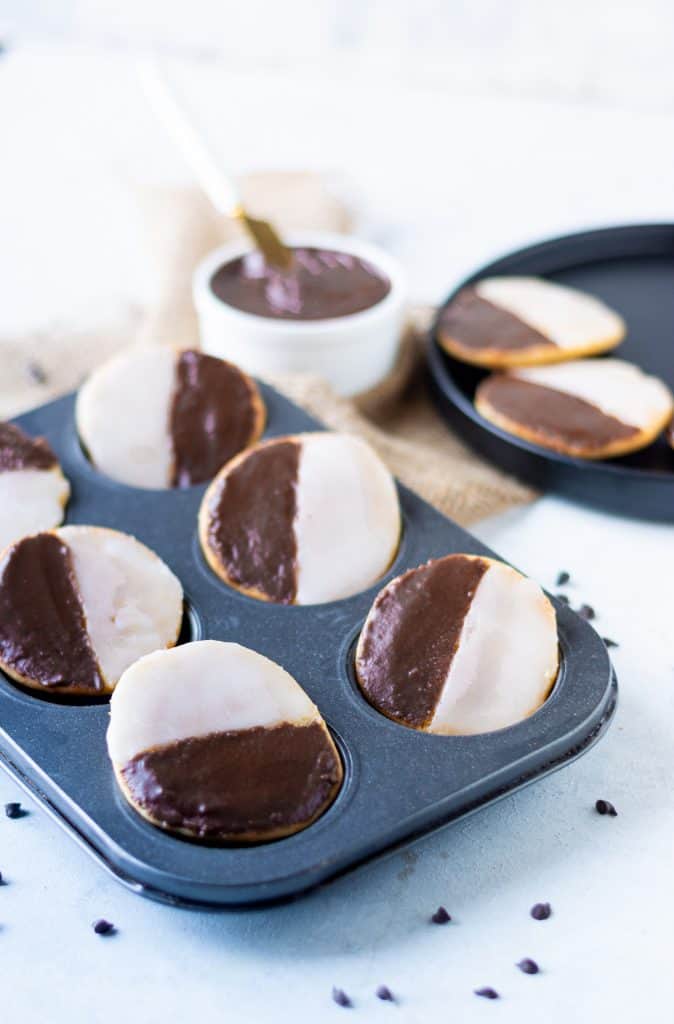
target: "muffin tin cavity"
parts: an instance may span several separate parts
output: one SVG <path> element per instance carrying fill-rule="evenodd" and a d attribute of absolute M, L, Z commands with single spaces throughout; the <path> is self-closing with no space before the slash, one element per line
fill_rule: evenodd
<path fill-rule="evenodd" d="M 172 836 L 142 820 L 119 795 L 106 751 L 107 707 L 69 706 L 27 694 L 0 676 L 0 761 L 127 886 L 154 898 L 200 906 L 243 906 L 292 897 L 517 788 L 578 755 L 600 736 L 614 710 L 616 687 L 606 649 L 594 630 L 567 608 L 556 604 L 562 663 L 554 690 L 539 710 L 524 721 L 496 732 L 466 736 L 436 736 L 399 726 L 366 703 L 353 678 L 353 650 L 375 596 L 386 581 L 431 559 L 457 552 L 495 557 L 484 546 L 400 485 L 398 490 L 405 528 L 395 561 L 381 580 L 355 596 L 324 604 L 284 607 L 244 597 L 219 580 L 202 561 L 195 538 L 198 510 L 205 487 L 150 492 L 111 483 L 85 464 L 74 431 L 72 395 L 21 417 L 20 424 L 28 433 L 47 436 L 74 488 L 67 523 L 94 523 L 131 533 L 160 556 L 182 583 L 187 599 L 180 644 L 196 638 L 234 641 L 268 657 L 289 672 L 316 705 L 337 743 L 345 777 L 333 804 L 310 826 L 285 838 L 250 846 L 211 846 Z M 268 387 L 259 386 L 268 412 L 267 438 L 321 429 L 310 417 Z"/>

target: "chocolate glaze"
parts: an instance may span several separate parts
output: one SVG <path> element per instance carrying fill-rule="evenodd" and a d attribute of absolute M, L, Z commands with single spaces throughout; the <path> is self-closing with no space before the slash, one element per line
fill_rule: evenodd
<path fill-rule="evenodd" d="M 386 715 L 415 728 L 423 728 L 430 723 L 441 695 L 444 682 L 459 644 L 461 629 L 477 587 L 488 566 L 487 561 L 454 554 L 409 571 L 391 583 L 378 595 L 363 635 L 356 666 L 359 683 L 368 700 Z"/>
<path fill-rule="evenodd" d="M 293 248 L 293 263 L 290 270 L 283 270 L 266 264 L 260 251 L 251 252 L 220 267 L 211 278 L 210 286 L 215 295 L 230 306 L 262 317 L 298 320 L 317 320 L 345 316 L 366 310 L 383 300 L 391 289 L 390 281 L 373 265 L 352 254 L 310 247 Z"/>
<path fill-rule="evenodd" d="M 296 509 L 296 489 L 299 469 L 300 443 L 294 440 L 284 440 L 265 445 L 248 455 L 219 482 L 209 504 L 208 543 L 232 582 L 244 588 L 260 591 L 270 600 L 281 603 L 293 603 L 297 587 L 297 550 L 294 528 Z"/>
<path fill-rule="evenodd" d="M 553 341 L 505 309 L 482 298 L 473 287 L 464 288 L 450 303 L 441 314 L 438 331 L 441 339 L 446 338 L 448 342 L 453 341 L 465 348 L 477 351 L 482 349 L 513 350 L 526 349 L 534 346 L 557 347 Z"/>
<path fill-rule="evenodd" d="M 207 839 L 230 838 L 247 835 L 261 838 L 307 824 L 332 801 L 342 777 L 340 761 L 323 727 L 317 723 L 299 726 L 285 723 L 271 728 L 259 727 L 190 738 L 150 750 L 135 757 L 123 768 L 122 775 L 133 802 L 148 813 L 151 818 L 169 828 L 184 830 Z"/>
<path fill-rule="evenodd" d="M 22 676 L 45 687 L 98 692 L 104 689 L 104 683 L 87 633 L 85 615 L 77 589 L 70 549 L 56 535 L 46 532 L 22 539 L 10 547 L 0 565 L 0 661 Z"/>
<path fill-rule="evenodd" d="M 191 350 L 180 352 L 175 369 L 175 389 L 170 411 L 169 427 L 174 458 L 172 486 L 185 487 L 211 479 L 226 462 L 250 443 L 256 428 L 256 419 L 251 385 L 238 368 L 220 359 Z"/>
<path fill-rule="evenodd" d="M 486 401 L 497 412 L 518 424 L 533 431 L 543 441 L 584 452 L 599 450 L 615 442 L 633 437 L 640 432 L 637 428 L 626 424 L 584 400 L 563 392 L 514 376 L 504 374 L 491 376 L 481 383 L 476 394 L 476 399 Z"/>
<path fill-rule="evenodd" d="M 0 472 L 13 470 L 28 469 L 50 469 L 57 465 L 57 460 L 45 438 L 31 438 L 13 424 L 5 422 L 0 422 Z"/>

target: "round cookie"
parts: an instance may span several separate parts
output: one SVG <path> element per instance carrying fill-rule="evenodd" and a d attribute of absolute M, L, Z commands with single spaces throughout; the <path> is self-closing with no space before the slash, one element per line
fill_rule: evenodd
<path fill-rule="evenodd" d="M 199 537 L 204 554 L 213 571 L 230 586 L 258 599 L 288 604 L 315 604 L 345 598 L 367 588 L 388 570 L 397 550 L 400 533 L 400 512 L 395 484 L 388 470 L 367 443 L 357 438 L 339 433 L 315 432 L 267 441 L 242 454 L 222 469 L 205 494 L 199 514 Z"/>
<path fill-rule="evenodd" d="M 151 823 L 170 831 L 213 842 L 257 842 L 285 837 L 308 826 L 332 804 L 343 779 L 341 759 L 319 711 L 298 683 L 275 662 L 238 644 L 207 640 L 187 644 L 170 651 L 158 651 L 141 658 L 124 673 L 112 698 L 107 742 L 117 781 L 130 804 Z"/>
<path fill-rule="evenodd" d="M 647 446 L 656 438 L 671 417 L 673 406 L 672 396 L 666 385 L 656 377 L 646 375 L 636 366 L 617 359 L 576 360 L 555 366 L 524 368 L 504 374 L 494 374 L 482 381 L 475 392 L 475 407 L 483 417 L 507 432 L 539 445 L 573 457 L 596 459 L 620 456 Z"/>
<path fill-rule="evenodd" d="M 528 717 L 546 700 L 558 672 L 558 647 L 555 610 L 538 585 L 505 564 L 480 556 L 456 554 L 429 562 L 392 580 L 377 596 L 359 638 L 355 664 L 358 683 L 366 699 L 384 715 L 408 727 L 436 734 L 481 734 L 508 726 Z"/>
<path fill-rule="evenodd" d="M 115 357 L 94 371 L 80 390 L 77 400 L 76 417 L 79 436 L 93 464 L 106 475 L 125 484 L 154 489 L 191 486 L 211 479 L 224 463 L 259 438 L 264 427 L 265 408 L 255 383 L 232 363 L 191 349 L 181 350 L 157 346 L 132 349 Z"/>
<path fill-rule="evenodd" d="M 159 648 L 172 646 L 178 638 L 183 612 L 182 588 L 177 578 L 154 552 L 127 534 L 113 530 L 89 526 L 67 526 L 20 539 L 6 549 L 0 561 L 0 669 L 17 681 L 34 689 L 72 695 L 100 695 L 111 691 L 126 668 L 141 656 Z"/>
<path fill-rule="evenodd" d="M 31 533 L 56 526 L 62 521 L 64 509 L 70 494 L 70 487 L 50 446 L 44 438 L 33 439 L 12 423 L 0 422 L 0 551 L 17 539 Z"/>
<path fill-rule="evenodd" d="M 626 330 L 623 319 L 597 298 L 581 291 L 539 278 L 522 276 L 485 278 L 463 289 L 441 312 L 437 333 L 439 342 L 450 355 L 464 362 L 495 369 L 559 362 L 611 350 L 623 340 Z"/>

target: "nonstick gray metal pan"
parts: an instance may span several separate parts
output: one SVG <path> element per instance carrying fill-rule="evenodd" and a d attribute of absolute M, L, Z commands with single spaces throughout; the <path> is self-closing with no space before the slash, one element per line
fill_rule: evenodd
<path fill-rule="evenodd" d="M 551 696 L 537 713 L 515 726 L 486 735 L 446 737 L 416 733 L 381 716 L 359 694 L 352 668 L 355 640 L 380 583 L 353 598 L 318 606 L 282 607 L 255 601 L 230 589 L 213 575 L 201 556 L 196 533 L 197 511 L 205 487 L 150 492 L 115 483 L 93 470 L 79 446 L 74 423 L 74 398 L 70 395 L 16 420 L 28 433 L 47 436 L 73 486 L 66 522 L 99 524 L 129 532 L 154 549 L 181 579 L 186 593 L 186 616 L 181 642 L 206 637 L 241 642 L 279 662 L 298 680 L 321 710 L 336 739 L 345 767 L 344 785 L 334 804 L 314 825 L 288 838 L 255 846 L 206 847 L 159 831 L 136 814 L 119 794 L 105 749 L 107 703 L 59 700 L 25 691 L 0 674 L 0 763 L 121 882 L 144 895 L 182 904 L 223 907 L 260 904 L 293 897 L 476 809 L 556 769 L 581 754 L 604 732 L 615 707 L 616 685 L 606 648 L 594 630 L 566 607 L 556 602 L 562 668 Z M 404 525 L 401 547 L 387 579 L 430 558 L 453 552 L 492 554 L 481 543 L 400 486 Z M 268 436 L 319 428 L 310 417 L 268 387 L 261 388 L 268 410 Z"/>
<path fill-rule="evenodd" d="M 615 354 L 662 378 L 674 391 L 674 224 L 647 224 L 602 229 L 561 237 L 517 251 L 477 270 L 448 296 L 447 303 L 464 286 L 485 277 L 499 275 L 534 275 L 579 288 L 604 299 L 625 318 L 628 330 L 626 340 L 615 350 Z M 644 450 L 616 460 L 594 461 L 576 459 L 547 450 L 509 434 L 483 419 L 473 407 L 474 392 L 485 371 L 462 363 L 446 354 L 435 339 L 437 319 L 428 339 L 427 356 L 432 388 L 438 408 L 454 429 L 475 450 L 501 468 L 540 489 L 557 491 L 571 498 L 615 513 L 674 523 L 674 451 L 662 438 Z"/>

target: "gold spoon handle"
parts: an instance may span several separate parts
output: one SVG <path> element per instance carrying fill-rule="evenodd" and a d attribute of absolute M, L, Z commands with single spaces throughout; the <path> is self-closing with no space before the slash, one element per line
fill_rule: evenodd
<path fill-rule="evenodd" d="M 146 60 L 139 63 L 138 70 L 143 87 L 153 109 L 184 156 L 196 180 L 215 208 L 221 213 L 240 222 L 257 247 L 261 249 L 267 261 L 280 267 L 289 267 L 292 261 L 292 253 L 284 244 L 271 224 L 251 217 L 245 210 L 235 185 L 222 171 L 205 142 L 177 100 L 160 71 L 155 60 Z"/>

